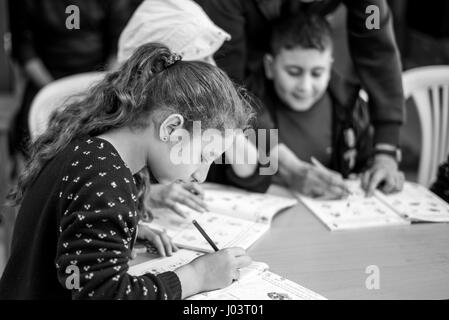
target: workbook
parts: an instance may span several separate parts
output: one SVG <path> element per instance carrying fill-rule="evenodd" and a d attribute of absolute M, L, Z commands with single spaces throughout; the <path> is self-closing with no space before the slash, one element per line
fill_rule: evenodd
<path fill-rule="evenodd" d="M 422 186 L 414 183 L 405 183 L 404 188 L 402 192 L 390 195 L 386 195 L 377 190 L 372 198 L 367 198 L 360 185 L 360 181 L 348 181 L 347 184 L 352 194 L 347 199 L 341 200 L 329 201 L 315 200 L 299 195 L 300 199 L 331 231 L 397 225 L 405 225 L 418 222 L 449 222 L 449 205 L 436 195 L 429 190 Z"/>
<path fill-rule="evenodd" d="M 201 293 L 188 298 L 190 300 L 325 300 L 324 297 L 314 292 L 276 274 L 269 271 L 268 265 L 261 262 L 253 262 L 247 267 L 240 269 L 240 279 L 224 289 Z M 128 273 L 134 276 L 140 276 L 147 273 L 158 274 L 169 271 L 173 271 L 178 268 L 188 263 L 203 254 L 198 252 L 187 250 L 180 250 L 170 257 L 156 258 L 129 268 Z"/>
<path fill-rule="evenodd" d="M 194 219 L 211 238 L 219 249 L 230 247 L 240 247 L 247 249 L 269 229 L 273 217 L 279 212 L 296 204 L 298 200 L 264 194 L 259 194 L 228 188 L 215 188 L 211 186 L 205 190 L 205 201 L 210 211 L 205 213 L 200 213 L 181 205 L 184 212 L 188 214 L 188 218 L 184 218 L 167 209 L 158 209 L 152 210 L 155 219 L 148 225 L 152 228 L 166 231 L 176 245 L 182 248 L 206 252 L 213 252 L 212 248 L 192 223 Z"/>

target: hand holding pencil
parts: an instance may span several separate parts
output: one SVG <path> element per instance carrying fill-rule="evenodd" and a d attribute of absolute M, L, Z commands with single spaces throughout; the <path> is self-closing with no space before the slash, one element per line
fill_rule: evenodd
<path fill-rule="evenodd" d="M 206 254 L 197 258 L 188 264 L 177 269 L 175 272 L 180 280 L 182 288 L 182 298 L 186 298 L 196 293 L 221 289 L 240 279 L 240 269 L 248 266 L 252 261 L 243 248 L 228 248 L 220 250 L 202 227 L 198 223 L 196 220 L 191 221 L 201 234 L 215 251 L 214 253 Z"/>
<path fill-rule="evenodd" d="M 331 200 L 347 198 L 351 193 L 342 176 L 338 173 L 329 169 L 322 164 L 315 158 L 311 156 L 311 162 L 314 168 L 319 172 L 319 176 L 326 184 L 326 188 L 323 193 L 323 195 L 317 197 L 324 200 Z"/>

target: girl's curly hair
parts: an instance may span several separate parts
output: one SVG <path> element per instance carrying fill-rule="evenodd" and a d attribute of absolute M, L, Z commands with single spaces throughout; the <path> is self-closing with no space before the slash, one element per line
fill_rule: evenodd
<path fill-rule="evenodd" d="M 218 68 L 203 62 L 193 62 L 179 61 L 172 63 L 173 54 L 165 45 L 151 43 L 139 47 L 131 58 L 116 71 L 108 73 L 103 80 L 91 88 L 86 96 L 53 113 L 48 129 L 30 147 L 30 157 L 25 169 L 19 178 L 17 185 L 11 192 L 8 197 L 12 205 L 17 205 L 21 202 L 26 191 L 33 183 L 46 163 L 52 159 L 74 139 L 90 136 L 96 136 L 115 128 L 126 127 L 137 129 L 147 127 L 155 110 L 163 114 L 179 113 L 186 119 L 185 128 L 191 130 L 194 121 L 201 121 L 203 127 L 224 130 L 228 128 L 246 128 L 253 116 L 253 112 L 244 92 L 235 86 L 225 73 Z M 146 209 L 144 199 L 149 182 L 148 169 L 142 171 L 136 181 L 140 196 L 139 208 L 141 213 Z"/>

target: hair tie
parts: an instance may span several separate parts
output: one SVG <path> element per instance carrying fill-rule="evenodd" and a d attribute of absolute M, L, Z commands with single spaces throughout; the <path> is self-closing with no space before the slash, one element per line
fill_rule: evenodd
<path fill-rule="evenodd" d="M 176 53 L 172 53 L 169 57 L 165 59 L 164 66 L 166 68 L 168 68 L 172 66 L 179 61 L 183 60 L 182 59 L 182 56 Z"/>

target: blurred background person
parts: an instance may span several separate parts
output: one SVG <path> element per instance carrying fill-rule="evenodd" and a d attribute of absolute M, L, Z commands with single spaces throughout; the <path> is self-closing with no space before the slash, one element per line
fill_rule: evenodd
<path fill-rule="evenodd" d="M 80 73 L 103 70 L 111 67 L 115 63 L 118 39 L 121 32 L 132 12 L 133 3 L 127 0 L 57 0 L 15 0 L 9 2 L 10 28 L 12 39 L 12 57 L 18 64 L 25 79 L 25 87 L 20 106 L 10 127 L 9 136 L 9 151 L 17 161 L 17 155 L 27 156 L 27 144 L 29 139 L 28 114 L 32 101 L 40 89 L 56 79 Z"/>

